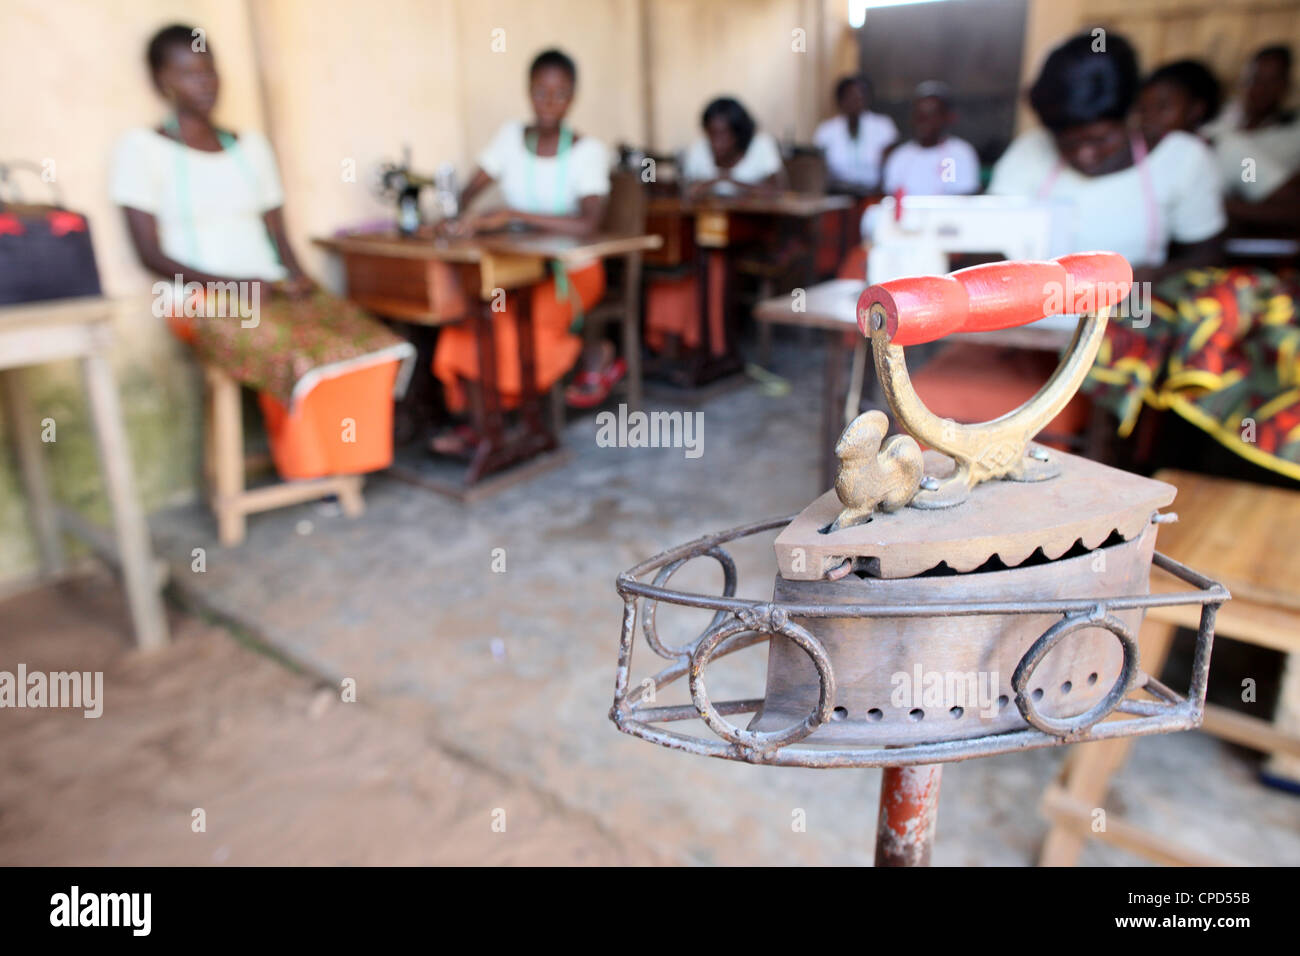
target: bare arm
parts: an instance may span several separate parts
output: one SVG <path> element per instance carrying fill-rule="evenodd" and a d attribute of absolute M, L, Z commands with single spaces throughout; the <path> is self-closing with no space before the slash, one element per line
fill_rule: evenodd
<path fill-rule="evenodd" d="M 563 235 L 567 235 L 581 238 L 595 234 L 599 228 L 604 216 L 606 204 L 606 197 L 597 195 L 582 197 L 579 201 L 579 210 L 576 216 L 562 216 L 515 212 L 511 211 L 511 219 L 536 228 Z"/>
<path fill-rule="evenodd" d="M 1162 266 L 1140 268 L 1134 271 L 1134 282 L 1156 282 L 1172 274 L 1185 270 L 1221 264 L 1223 260 L 1222 246 L 1226 231 L 1199 242 L 1187 244 L 1172 243 L 1169 257 Z"/>
<path fill-rule="evenodd" d="M 1294 234 L 1300 218 L 1300 173 L 1297 173 L 1262 200 L 1253 202 L 1234 197 L 1226 199 L 1225 208 L 1232 224 L 1281 228 L 1288 234 Z"/>
<path fill-rule="evenodd" d="M 493 178 L 481 168 L 477 167 L 470 181 L 462 192 L 459 204 L 459 208 L 463 214 L 469 207 L 475 198 L 479 195 L 494 182 Z"/>
<path fill-rule="evenodd" d="M 248 277 L 221 276 L 203 272 L 182 264 L 166 255 L 161 249 L 155 215 L 130 207 L 122 207 L 126 216 L 129 235 L 136 252 L 142 264 L 153 273 L 170 278 L 179 274 L 185 282 L 193 281 L 202 283 L 223 282 L 261 281 Z"/>
<path fill-rule="evenodd" d="M 156 274 L 170 278 L 180 274 L 183 282 L 218 283 L 235 282 L 256 283 L 265 287 L 268 294 L 273 288 L 291 295 L 305 294 L 314 288 L 314 284 L 301 270 L 284 235 L 282 211 L 278 208 L 266 214 L 264 218 L 291 277 L 287 283 L 272 283 L 257 277 L 223 276 L 205 272 L 183 264 L 167 256 L 161 249 L 156 219 L 152 214 L 130 207 L 123 207 L 132 243 L 143 265 Z"/>
<path fill-rule="evenodd" d="M 282 263 L 288 272 L 290 283 L 296 286 L 313 287 L 314 283 L 306 275 L 295 255 L 287 235 L 283 213 L 283 207 L 278 207 L 265 213 L 263 219 L 279 254 Z"/>
<path fill-rule="evenodd" d="M 711 194 L 715 186 L 722 183 L 730 183 L 734 188 L 732 195 L 741 197 L 771 195 L 788 190 L 788 181 L 784 168 L 756 183 L 742 183 L 731 178 L 728 171 L 713 179 L 695 182 L 690 186 L 689 195 L 693 198 L 700 199 Z"/>
<path fill-rule="evenodd" d="M 449 234 L 468 236 L 505 227 L 513 223 L 520 223 L 555 234 L 581 238 L 596 234 L 603 219 L 606 201 L 604 196 L 593 195 L 580 198 L 578 214 L 571 216 L 564 216 L 527 213 L 510 209 L 500 209 L 460 221 Z"/>

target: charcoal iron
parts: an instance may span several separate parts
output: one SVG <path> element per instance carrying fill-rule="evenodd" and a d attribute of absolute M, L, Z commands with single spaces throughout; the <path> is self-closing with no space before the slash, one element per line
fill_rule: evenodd
<path fill-rule="evenodd" d="M 1192 729 L 1202 722 L 1216 609 L 1231 596 L 1223 586 L 1155 551 L 1157 531 L 1175 497 L 1174 487 L 1035 443 L 1033 439 L 1071 400 L 1095 359 L 1111 310 L 1128 295 L 1133 273 L 1122 256 L 1100 252 L 1065 256 L 1052 261 L 991 263 L 940 276 L 910 277 L 868 287 L 858 301 L 858 327 L 870 340 L 882 391 L 902 433 L 888 438 L 889 418 L 881 411 L 866 412 L 846 428 L 835 449 L 841 463 L 835 486 L 799 513 L 701 537 L 650 559 L 618 576 L 624 611 L 612 720 L 620 730 L 672 749 L 755 764 L 817 768 L 884 767 L 876 853 L 878 866 L 929 862 L 942 763 L 1023 749 Z M 910 381 L 903 349 L 954 334 L 1009 328 L 1053 314 L 1078 314 L 1078 326 L 1055 372 L 1030 401 L 996 420 L 972 424 L 941 418 L 926 407 Z M 1185 693 L 1176 692 L 1142 670 L 1137 636 L 1145 608 L 1176 604 L 1201 605 L 1191 680 Z M 768 644 L 765 694 L 761 699 L 713 701 L 704 674 L 711 660 L 763 642 Z M 773 531 L 777 573 L 770 601 L 736 597 L 737 568 L 724 544 Z M 715 611 L 705 632 L 683 646 L 667 646 L 656 631 L 656 609 L 663 603 Z M 715 597 L 672 589 L 668 580 L 687 562 L 704 556 L 721 564 L 724 593 Z M 649 650 L 669 663 L 643 681 L 633 682 L 630 669 L 638 622 Z M 1148 582 L 1153 564 L 1191 587 L 1175 593 L 1151 595 Z M 656 706 L 655 693 L 685 676 L 692 704 Z M 711 735 L 673 730 L 667 724 L 700 719 Z"/>

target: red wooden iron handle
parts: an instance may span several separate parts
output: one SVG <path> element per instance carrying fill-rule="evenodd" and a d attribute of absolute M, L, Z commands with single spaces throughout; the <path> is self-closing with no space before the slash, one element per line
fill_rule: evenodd
<path fill-rule="evenodd" d="M 868 287 L 859 298 L 857 316 L 860 330 L 868 337 L 872 334 L 872 308 L 879 305 L 883 311 L 883 329 L 890 344 L 906 346 L 934 341 L 952 333 L 989 331 L 1028 324 L 1049 315 L 1097 312 L 1117 304 L 1127 296 L 1132 282 L 1132 268 L 1122 256 L 1109 252 L 1090 252 L 1063 256 L 1049 261 L 996 262 L 963 269 L 942 277 L 930 276 L 907 277 Z"/>

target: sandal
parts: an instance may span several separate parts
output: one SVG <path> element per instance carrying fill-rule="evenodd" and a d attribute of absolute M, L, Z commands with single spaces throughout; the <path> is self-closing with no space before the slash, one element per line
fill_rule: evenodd
<path fill-rule="evenodd" d="M 587 370 L 580 371 L 565 391 L 567 405 L 581 409 L 590 409 L 602 404 L 608 397 L 614 386 L 627 375 L 627 364 L 624 358 L 617 357 L 598 373 Z"/>
<path fill-rule="evenodd" d="M 430 443 L 430 450 L 437 454 L 455 457 L 470 457 L 476 449 L 480 439 L 478 434 L 469 424 L 459 424 L 443 430 L 434 436 Z"/>

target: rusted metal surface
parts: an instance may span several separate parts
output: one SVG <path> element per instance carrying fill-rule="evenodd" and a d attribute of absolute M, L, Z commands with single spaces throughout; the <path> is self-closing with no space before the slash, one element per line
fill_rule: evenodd
<path fill-rule="evenodd" d="M 1023 698 L 1035 719 L 1075 721 L 1067 733 L 1082 730 L 1095 721 L 1092 711 L 1113 688 L 1122 697 L 1132 686 L 1122 643 L 1106 625 L 1107 615 L 1020 614 L 971 616 L 795 618 L 823 644 L 837 676 L 836 720 L 818 729 L 808 743 L 845 746 L 898 745 L 995 734 L 1037 726 L 1020 712 L 1016 700 Z M 1039 600 L 1060 596 L 1088 599 L 1147 594 L 1156 530 L 1149 523 L 1146 531 L 1129 541 L 1054 561 L 1008 569 L 881 580 L 853 574 L 832 583 L 776 579 L 772 599 L 783 604 L 814 604 L 831 607 L 869 602 L 896 607 L 963 601 Z M 770 732 L 802 718 L 818 699 L 820 680 L 804 653 L 787 641 L 778 639 L 769 642 L 764 705 L 748 729 Z M 1124 609 L 1111 614 L 1126 634 L 1140 627 L 1141 609 Z M 1073 624 L 1042 647 L 1044 633 L 1056 635 L 1065 620 Z M 1033 667 L 1024 666 L 1032 652 Z"/>
<path fill-rule="evenodd" d="M 621 731 L 664 746 L 706 756 L 763 764 L 820 768 L 917 766 L 1075 742 L 1164 733 L 1199 726 L 1203 713 L 1215 609 L 1231 597 L 1224 587 L 1156 552 L 1152 562 L 1196 589 L 1173 594 L 1066 595 L 1043 599 L 831 604 L 735 598 L 736 580 L 729 576 L 721 597 L 685 592 L 668 588 L 668 576 L 692 558 L 709 555 L 728 568 L 724 543 L 783 527 L 791 520 L 785 516 L 702 537 L 647 560 L 618 577 L 624 609 L 612 720 Z M 1191 681 L 1186 694 L 1177 694 L 1145 674 L 1126 655 L 1122 681 L 1125 694 L 1108 693 L 1101 704 L 1064 726 L 1032 726 L 970 738 L 935 737 L 893 747 L 884 744 L 861 746 L 818 745 L 807 739 L 834 714 L 837 677 L 824 645 L 800 621 L 859 619 L 918 619 L 975 618 L 993 615 L 1047 615 L 1057 619 L 1041 638 L 1051 643 L 1070 629 L 1092 626 L 1127 611 L 1178 604 L 1198 604 L 1202 607 Z M 815 706 L 796 723 L 772 732 L 741 728 L 725 718 L 760 711 L 765 700 L 711 701 L 703 674 L 708 662 L 769 639 L 774 633 L 794 642 L 812 661 L 820 682 Z M 640 683 L 629 688 L 638 610 L 650 649 L 669 664 L 647 679 L 657 691 L 686 675 L 691 685 L 692 705 L 653 707 L 641 699 Z M 680 648 L 666 647 L 655 632 L 653 609 L 659 602 L 717 611 L 706 632 Z M 713 738 L 677 732 L 659 725 L 699 718 L 717 735 Z M 1022 681 L 1015 707 L 1036 715 L 1032 700 L 1021 707 L 1027 684 Z M 1112 714 L 1124 714 L 1126 719 L 1103 721 Z M 638 580 L 653 573 L 653 584 Z"/>
<path fill-rule="evenodd" d="M 910 506 L 893 512 L 877 511 L 868 522 L 836 530 L 830 528 L 843 507 L 838 492 L 827 492 L 806 507 L 776 538 L 775 547 L 780 575 L 789 580 L 822 580 L 826 572 L 850 559 L 855 569 L 881 578 L 909 578 L 943 564 L 955 571 L 973 571 L 995 556 L 1008 567 L 1017 567 L 1040 550 L 1047 559 L 1059 558 L 1080 542 L 1088 550 L 1101 546 L 1113 533 L 1130 540 L 1150 526 L 1152 514 L 1172 504 L 1177 491 L 1173 486 L 1053 449 L 1050 453 L 1061 472 L 1054 480 L 1035 484 L 993 480 L 978 486 L 958 510 L 920 510 Z M 925 452 L 925 474 L 945 474 L 952 465 L 936 452 Z"/>
<path fill-rule="evenodd" d="M 924 765 L 920 766 L 886 767 L 882 780 L 875 852 L 876 867 L 928 866 L 935 834 L 942 770 L 942 765 Z"/>

